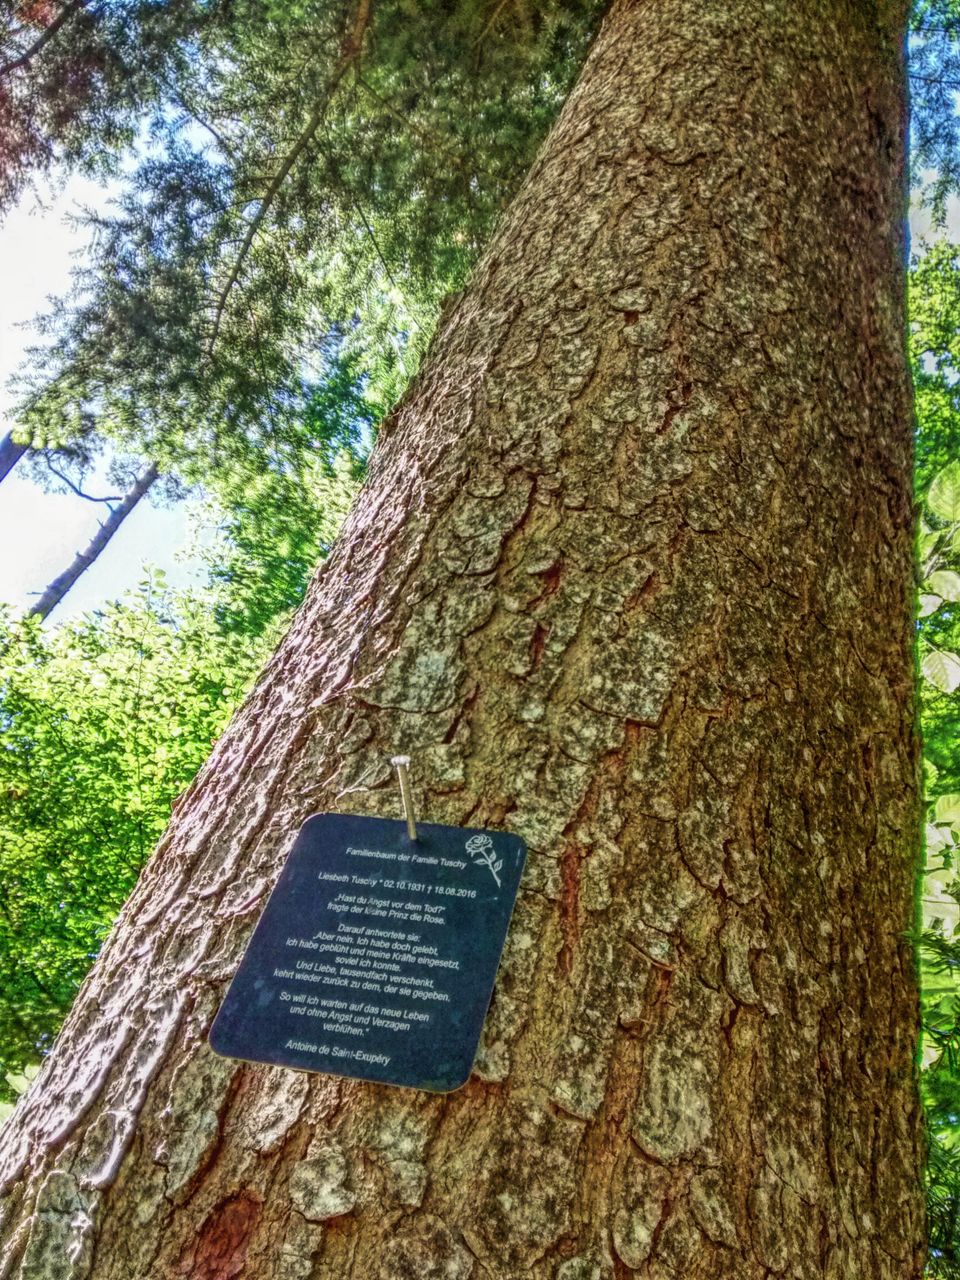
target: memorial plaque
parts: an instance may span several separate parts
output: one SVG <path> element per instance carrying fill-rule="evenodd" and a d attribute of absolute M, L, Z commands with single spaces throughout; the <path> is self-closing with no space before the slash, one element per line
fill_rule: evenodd
<path fill-rule="evenodd" d="M 210 1031 L 210 1043 L 217 1053 L 236 1058 L 440 1092 L 460 1088 L 470 1074 L 526 856 L 522 839 L 509 833 L 417 823 L 417 841 L 411 840 L 404 821 L 325 813 L 309 819 L 301 829 Z"/>

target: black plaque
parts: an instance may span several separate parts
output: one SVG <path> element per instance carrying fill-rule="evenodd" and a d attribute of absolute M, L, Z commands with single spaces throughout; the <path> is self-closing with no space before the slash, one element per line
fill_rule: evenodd
<path fill-rule="evenodd" d="M 525 858 L 524 843 L 515 834 L 417 823 L 418 840 L 410 841 L 404 821 L 324 813 L 310 818 L 300 831 L 210 1031 L 210 1044 L 219 1055 L 440 1092 L 455 1090 L 467 1081 L 473 1064 Z"/>

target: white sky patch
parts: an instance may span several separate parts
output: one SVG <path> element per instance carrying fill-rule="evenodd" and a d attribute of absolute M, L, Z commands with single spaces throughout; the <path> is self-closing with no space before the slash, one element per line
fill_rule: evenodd
<path fill-rule="evenodd" d="M 86 234 L 67 219 L 82 206 L 105 208 L 107 196 L 104 189 L 83 178 L 72 178 L 60 192 L 40 200 L 31 194 L 0 223 L 0 436 L 11 428 L 10 410 L 14 400 L 8 382 L 39 338 L 29 322 L 50 309 L 50 298 L 64 295 L 70 287 L 70 273 L 86 243 Z M 48 494 L 17 469 L 0 486 L 0 599 L 20 608 L 28 605 L 91 539 L 106 510 L 73 495 Z M 193 580 L 191 568 L 174 560 L 187 541 L 187 521 L 184 503 L 172 509 L 157 508 L 146 498 L 132 513 L 95 564 L 81 578 L 50 618 L 56 622 L 100 606 L 137 584 L 146 562 L 165 569 L 173 586 Z M 114 492 L 93 476 L 85 486 L 92 493 Z"/>

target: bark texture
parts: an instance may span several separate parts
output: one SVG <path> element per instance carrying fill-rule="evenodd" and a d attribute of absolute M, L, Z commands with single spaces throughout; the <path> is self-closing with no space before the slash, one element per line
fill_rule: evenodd
<path fill-rule="evenodd" d="M 568 105 L 468 290 L 445 317 L 423 376 L 382 435 L 365 488 L 291 632 L 175 814 L 38 1081 L 3 1137 L 6 1204 L 1 1275 L 22 1280 L 254 1280 L 606 1280 L 610 1277 L 849 1280 L 920 1277 L 922 1232 L 911 923 L 918 803 L 911 646 L 910 404 L 904 355 L 902 10 L 861 0 L 622 1 L 615 4 Z M 388 755 L 409 752 L 422 819 L 513 829 L 529 842 L 529 862 L 474 1078 L 447 1098 L 218 1060 L 204 1035 L 297 827 L 316 810 L 399 814 Z"/>

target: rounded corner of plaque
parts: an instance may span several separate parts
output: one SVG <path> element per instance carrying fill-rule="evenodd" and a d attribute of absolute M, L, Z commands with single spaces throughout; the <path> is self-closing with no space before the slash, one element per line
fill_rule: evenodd
<path fill-rule="evenodd" d="M 207 1038 L 208 1045 L 217 1056 L 224 1057 L 230 1057 L 218 1044 L 218 1033 L 219 1029 L 216 1020 L 208 1031 Z"/>
<path fill-rule="evenodd" d="M 464 1075 L 455 1083 L 445 1086 L 437 1092 L 444 1094 L 451 1094 L 460 1090 L 465 1087 L 470 1080 L 473 1074 L 473 1063 L 471 1062 Z"/>
<path fill-rule="evenodd" d="M 321 828 L 327 825 L 329 820 L 337 816 L 333 814 L 325 811 L 312 814 L 305 819 L 300 828 L 301 833 Z"/>

